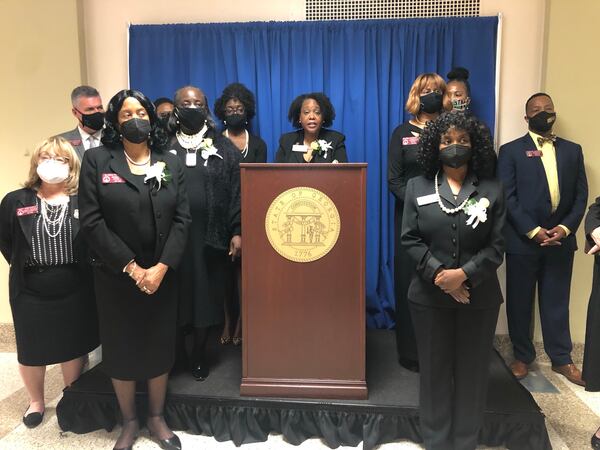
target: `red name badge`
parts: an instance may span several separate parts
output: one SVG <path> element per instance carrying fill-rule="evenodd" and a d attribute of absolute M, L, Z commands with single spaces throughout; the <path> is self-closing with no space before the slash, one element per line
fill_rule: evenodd
<path fill-rule="evenodd" d="M 403 137 L 402 140 L 402 144 L 403 146 L 408 145 L 417 145 L 419 142 L 419 137 Z"/>
<path fill-rule="evenodd" d="M 531 151 L 526 151 L 526 156 L 530 158 L 533 157 L 541 157 L 543 156 L 543 152 L 539 150 L 529 150 Z"/>
<path fill-rule="evenodd" d="M 101 175 L 103 184 L 126 183 L 125 182 L 125 180 L 118 175 L 119 174 L 111 173 L 105 173 Z"/>
<path fill-rule="evenodd" d="M 39 213 L 38 212 L 38 208 L 37 204 L 32 206 L 24 207 L 16 209 L 16 213 L 17 217 L 25 216 L 35 214 Z"/>

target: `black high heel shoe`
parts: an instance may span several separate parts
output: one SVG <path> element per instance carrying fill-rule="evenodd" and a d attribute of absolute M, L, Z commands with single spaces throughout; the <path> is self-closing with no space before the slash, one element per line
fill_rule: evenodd
<path fill-rule="evenodd" d="M 129 446 L 116 448 L 116 446 L 112 449 L 115 450 L 133 450 L 133 446 L 138 437 L 137 435 L 139 432 L 139 424 L 137 424 L 137 431 L 134 436 L 132 442 Z M 131 419 L 124 420 L 122 425 L 123 429 L 125 428 L 126 424 L 130 423 L 131 422 L 137 422 L 137 417 L 135 417 Z"/>
<path fill-rule="evenodd" d="M 207 359 L 203 357 L 199 359 L 197 363 L 192 366 L 191 373 L 196 381 L 204 381 L 208 377 L 209 373 L 209 366 L 207 362 Z"/>
<path fill-rule="evenodd" d="M 154 436 L 150 426 L 147 425 L 150 435 L 158 444 L 163 450 L 182 450 L 182 445 L 179 437 L 174 433 L 172 437 L 165 439 L 159 439 L 158 437 Z M 157 415 L 149 415 L 148 418 L 157 417 L 164 417 L 162 413 Z"/>

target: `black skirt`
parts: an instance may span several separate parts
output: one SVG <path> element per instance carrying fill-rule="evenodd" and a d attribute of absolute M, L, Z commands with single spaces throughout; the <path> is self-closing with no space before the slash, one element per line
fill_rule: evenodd
<path fill-rule="evenodd" d="M 158 290 L 150 296 L 140 291 L 133 280 L 126 273 L 114 273 L 103 267 L 94 267 L 94 274 L 103 358 L 102 367 L 104 372 L 111 377 L 122 380 L 146 380 L 169 372 L 174 362 L 174 356 L 177 310 L 177 289 L 171 269 L 167 272 Z"/>
<path fill-rule="evenodd" d="M 99 345 L 97 314 L 93 293 L 89 283 L 82 282 L 85 278 L 74 264 L 54 267 L 25 269 L 24 278 L 24 288 L 11 303 L 11 307 L 16 337 L 18 362 L 30 366 L 42 366 L 69 361 L 90 352 Z"/>

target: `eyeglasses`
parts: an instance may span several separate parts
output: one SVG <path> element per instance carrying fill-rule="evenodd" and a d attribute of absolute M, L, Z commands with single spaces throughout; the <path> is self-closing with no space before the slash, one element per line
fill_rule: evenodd
<path fill-rule="evenodd" d="M 57 162 L 62 164 L 67 163 L 69 162 L 69 158 L 65 157 L 55 156 L 54 157 L 47 155 L 40 155 L 39 158 L 39 163 L 45 162 L 46 161 L 53 160 Z"/>
<path fill-rule="evenodd" d="M 226 107 L 225 110 L 226 114 L 229 115 L 237 113 L 238 114 L 242 114 L 246 111 L 245 110 L 244 106 L 238 106 L 236 107 Z"/>

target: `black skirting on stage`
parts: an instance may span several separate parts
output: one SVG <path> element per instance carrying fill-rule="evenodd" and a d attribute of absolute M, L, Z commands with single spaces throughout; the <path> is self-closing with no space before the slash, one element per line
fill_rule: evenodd
<path fill-rule="evenodd" d="M 287 442 L 298 445 L 309 438 L 318 437 L 331 449 L 341 445 L 357 446 L 362 440 L 364 449 L 371 449 L 377 445 L 402 439 L 421 442 L 418 418 L 418 375 L 402 368 L 397 364 L 394 334 L 390 331 L 374 330 L 367 333 L 367 381 L 369 389 L 369 399 L 364 401 L 262 398 L 240 397 L 241 356 L 239 347 L 225 346 L 209 349 L 213 354 L 219 351 L 219 359 L 206 382 L 197 382 L 187 373 L 171 377 L 165 411 L 166 420 L 173 429 L 211 436 L 218 441 L 232 440 L 236 446 L 246 443 L 267 441 L 270 432 L 283 434 Z M 551 449 L 543 415 L 529 392 L 512 376 L 499 355 L 495 351 L 490 366 L 489 392 L 483 428 L 479 438 L 480 444 L 523 450 L 540 450 Z M 119 421 L 119 410 L 110 381 L 99 368 L 93 368 L 67 389 L 57 407 L 58 424 L 65 431 L 85 433 L 100 429 L 111 430 Z M 138 399 L 140 417 L 146 410 L 146 394 L 139 390 Z"/>

